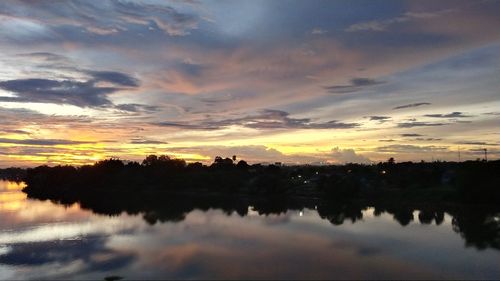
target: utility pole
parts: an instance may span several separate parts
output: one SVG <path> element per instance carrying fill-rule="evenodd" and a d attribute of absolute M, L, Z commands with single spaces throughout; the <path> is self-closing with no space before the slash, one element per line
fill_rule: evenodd
<path fill-rule="evenodd" d="M 460 164 L 461 161 L 460 146 L 458 146 L 458 161 Z"/>
<path fill-rule="evenodd" d="M 488 161 L 487 156 L 487 150 L 485 147 L 484 151 L 485 157 L 485 161 L 487 162 Z"/>

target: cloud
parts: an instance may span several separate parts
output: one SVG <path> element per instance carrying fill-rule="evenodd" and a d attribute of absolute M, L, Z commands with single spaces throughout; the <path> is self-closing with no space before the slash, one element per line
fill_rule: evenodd
<path fill-rule="evenodd" d="M 40 2 L 34 3 L 28 0 L 20 0 L 9 3 L 0 3 L 0 14 L 10 18 L 6 23 L 24 20 L 23 24 L 28 31 L 35 28 L 31 22 L 36 23 L 53 32 L 65 33 L 64 27 L 80 28 L 91 34 L 99 36 L 109 36 L 113 34 L 122 33 L 140 27 L 147 29 L 156 28 L 171 36 L 183 36 L 189 34 L 191 30 L 196 29 L 200 20 L 199 16 L 179 12 L 175 7 L 160 2 L 156 4 L 152 3 L 111 0 L 104 0 L 97 4 L 93 2 L 77 0 L 62 2 Z M 25 18 L 28 14 L 29 19 Z"/>
<path fill-rule="evenodd" d="M 245 160 L 253 162 L 268 162 L 273 163 L 277 161 L 285 162 L 290 161 L 290 157 L 285 155 L 278 150 L 261 145 L 226 146 L 219 146 L 216 145 L 212 146 L 205 146 L 183 147 L 176 147 L 170 148 L 173 152 L 180 153 L 186 153 L 190 154 L 195 153 L 204 156 L 209 157 L 211 162 L 215 156 L 229 157 L 236 155 L 238 160 Z"/>
<path fill-rule="evenodd" d="M 9 102 L 25 102 L 44 103 L 67 104 L 75 105 L 80 107 L 108 105 L 112 103 L 107 99 L 106 95 L 119 89 L 112 87 L 96 87 L 93 82 L 80 82 L 68 80 L 61 81 L 46 79 L 19 79 L 0 82 L 0 88 L 15 93 L 17 97 L 0 97 L 0 101 Z"/>
<path fill-rule="evenodd" d="M 9 144 L 31 145 L 44 146 L 65 145 L 84 144 L 93 143 L 95 142 L 81 141 L 76 141 L 60 139 L 16 139 L 0 138 L 0 143 Z"/>
<path fill-rule="evenodd" d="M 205 120 L 191 123 L 169 122 L 160 122 L 154 123 L 154 125 L 166 127 L 174 127 L 190 129 L 209 130 L 215 130 L 224 128 L 235 125 L 256 129 L 343 129 L 354 128 L 361 125 L 358 123 L 345 123 L 334 120 L 323 122 L 314 122 L 309 118 L 291 118 L 289 113 L 284 111 L 266 109 L 255 115 L 250 115 L 239 118 L 218 120 Z"/>
<path fill-rule="evenodd" d="M 500 112 L 487 112 L 489 113 L 484 113 L 484 115 L 485 115 L 500 116 Z"/>
<path fill-rule="evenodd" d="M 377 121 L 381 124 L 386 122 L 390 120 L 392 118 L 388 116 L 366 116 L 363 118 L 369 118 L 370 121 Z"/>
<path fill-rule="evenodd" d="M 354 149 L 341 149 L 338 147 L 336 147 L 331 150 L 330 156 L 333 158 L 335 162 L 340 163 L 371 163 L 370 159 L 362 155 L 357 154 Z"/>
<path fill-rule="evenodd" d="M 6 129 L 0 128 L 0 132 L 10 134 L 30 134 L 30 133 L 24 130 L 14 129 Z"/>
<path fill-rule="evenodd" d="M 419 146 L 411 145 L 397 144 L 393 144 L 395 145 L 391 145 L 379 147 L 376 148 L 376 151 L 380 152 L 389 153 L 419 153 L 428 152 L 445 151 L 449 149 L 447 147 L 439 146 Z"/>
<path fill-rule="evenodd" d="M 402 128 L 425 127 L 429 127 L 440 126 L 448 125 L 451 123 L 436 123 L 426 122 L 413 121 L 409 122 L 405 122 L 399 123 L 398 122 L 397 127 Z"/>
<path fill-rule="evenodd" d="M 499 145 L 494 143 L 490 143 L 479 141 L 462 141 L 460 142 L 456 142 L 456 144 L 471 145 L 490 146 L 497 146 Z"/>
<path fill-rule="evenodd" d="M 391 20 L 386 20 L 388 21 L 374 21 L 362 22 L 351 25 L 347 28 L 344 30 L 348 32 L 367 31 L 385 31 L 388 25 L 390 25 Z"/>
<path fill-rule="evenodd" d="M 372 121 L 380 121 L 387 120 L 391 119 L 391 117 L 385 116 L 368 116 L 369 120 Z"/>
<path fill-rule="evenodd" d="M 440 141 L 443 139 L 439 138 L 415 138 L 415 140 L 420 141 Z"/>
<path fill-rule="evenodd" d="M 368 78 L 354 78 L 350 80 L 351 84 L 349 85 L 339 85 L 327 86 L 323 88 L 327 90 L 331 93 L 349 93 L 358 91 L 366 87 L 377 85 L 385 83 L 385 82 L 372 79 Z"/>
<path fill-rule="evenodd" d="M 5 11 L 2 6 L 6 2 L 0 2 L 0 41 L 10 41 L 21 44 L 25 44 L 30 42 L 34 40 L 51 40 L 55 39 L 55 35 L 52 30 L 40 22 L 36 20 L 20 16 L 19 17 L 13 16 L 8 15 L 3 13 Z"/>
<path fill-rule="evenodd" d="M 321 154 L 298 154 L 288 155 L 283 153 L 276 149 L 267 147 L 263 145 L 246 145 L 244 146 L 208 146 L 186 147 L 176 147 L 170 148 L 173 152 L 180 153 L 196 153 L 201 155 L 210 157 L 210 162 L 215 156 L 230 157 L 235 154 L 238 158 L 236 159 L 249 160 L 254 163 L 270 163 L 279 162 L 295 164 L 300 163 L 307 164 L 326 163 L 371 163 L 370 159 L 362 155 L 356 153 L 354 149 L 342 149 L 338 147 L 333 148 L 330 152 L 326 152 Z"/>
<path fill-rule="evenodd" d="M 81 107 L 95 107 L 111 105 L 111 101 L 107 99 L 107 95 L 129 87 L 137 87 L 138 83 L 136 79 L 123 73 L 107 71 L 88 71 L 91 77 L 88 81 L 43 79 L 36 78 L 9 80 L 0 82 L 0 89 L 15 93 L 16 97 L 0 97 L 0 101 L 9 102 L 23 102 L 44 103 L 67 104 L 75 105 Z M 99 82 L 107 82 L 115 85 L 111 87 L 100 86 Z"/>
<path fill-rule="evenodd" d="M 431 103 L 426 102 L 423 102 L 419 103 L 415 103 L 403 105 L 397 106 L 393 108 L 393 110 L 409 108 L 417 107 L 427 105 L 431 105 Z"/>
<path fill-rule="evenodd" d="M 115 108 L 123 111 L 134 112 L 153 112 L 158 111 L 161 109 L 157 106 L 147 105 L 132 103 L 130 104 L 121 104 L 115 105 Z"/>
<path fill-rule="evenodd" d="M 6 128 L 21 128 L 29 124 L 31 125 L 42 126 L 45 128 L 49 128 L 52 126 L 69 125 L 69 123 L 73 127 L 84 125 L 88 125 L 92 123 L 92 119 L 88 116 L 72 115 L 73 116 L 55 115 L 48 115 L 40 113 L 34 110 L 22 108 L 6 108 L 0 106 L 0 117 L 2 120 L 2 127 Z M 30 133 L 33 130 L 29 130 Z"/>
<path fill-rule="evenodd" d="M 47 62 L 54 62 L 67 61 L 67 58 L 64 56 L 48 52 L 33 52 L 31 53 L 25 53 L 15 55 L 18 57 L 33 59 L 36 59 Z"/>
<path fill-rule="evenodd" d="M 358 32 L 363 31 L 382 32 L 387 31 L 390 26 L 407 22 L 415 20 L 423 20 L 436 17 L 452 11 L 451 9 L 432 12 L 407 12 L 397 17 L 392 18 L 383 20 L 378 20 L 368 21 L 356 23 L 351 25 L 344 30 L 347 32 Z"/>
<path fill-rule="evenodd" d="M 152 140 L 139 138 L 134 138 L 128 143 L 133 144 L 168 144 L 168 142 L 160 141 L 156 140 Z"/>
<path fill-rule="evenodd" d="M 406 138 L 410 137 L 414 137 L 413 140 L 418 141 L 440 141 L 443 139 L 439 138 L 423 138 L 424 135 L 413 133 L 407 133 L 405 134 L 400 134 L 401 137 L 405 137 Z M 390 141 L 392 142 L 397 140 L 378 140 L 381 141 Z"/>
<path fill-rule="evenodd" d="M 407 133 L 405 134 L 401 134 L 402 137 L 420 137 L 424 135 L 413 133 Z"/>
<path fill-rule="evenodd" d="M 467 152 L 472 155 L 477 155 L 484 156 L 485 152 L 485 149 L 483 148 L 476 148 L 474 149 L 469 149 Z M 488 158 L 491 159 L 490 156 L 497 155 L 497 158 L 500 154 L 500 150 L 494 149 L 487 149 Z"/>
<path fill-rule="evenodd" d="M 88 74 L 92 76 L 95 81 L 100 82 L 107 82 L 112 83 L 118 85 L 130 87 L 135 87 L 139 86 L 138 80 L 126 74 L 118 72 L 110 71 L 88 71 Z"/>
<path fill-rule="evenodd" d="M 428 114 L 424 115 L 425 117 L 438 118 L 463 118 L 474 117 L 470 115 L 465 115 L 461 112 L 451 112 L 453 113 L 445 114 Z"/>
<path fill-rule="evenodd" d="M 316 35 L 320 35 L 325 34 L 329 31 L 319 28 L 314 28 L 311 32 L 311 34 Z"/>

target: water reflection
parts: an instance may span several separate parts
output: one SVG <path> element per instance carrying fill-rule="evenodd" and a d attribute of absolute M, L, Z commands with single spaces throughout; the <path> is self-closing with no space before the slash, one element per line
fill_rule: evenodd
<path fill-rule="evenodd" d="M 0 181 L 0 211 L 13 211 L 17 210 L 21 208 L 27 196 L 26 194 L 19 192 L 26 186 L 22 183 L 20 183 L 5 181 Z"/>
<path fill-rule="evenodd" d="M 165 196 L 154 196 L 140 200 L 126 196 L 87 198 L 78 203 L 64 198 L 60 204 L 23 197 L 18 188 L 8 187 L 11 183 L 0 182 L 0 279 L 48 278 L 101 279 L 112 276 L 121 276 L 129 279 L 202 278 L 279 278 L 283 279 L 316 278 L 500 278 L 500 272 L 496 263 L 500 257 L 499 236 L 499 212 L 493 208 L 452 206 L 438 208 L 429 206 L 390 205 L 381 203 L 329 202 L 300 199 L 264 199 L 212 196 L 207 197 Z M 20 207 L 16 209 L 3 208 L 4 203 L 16 202 Z"/>

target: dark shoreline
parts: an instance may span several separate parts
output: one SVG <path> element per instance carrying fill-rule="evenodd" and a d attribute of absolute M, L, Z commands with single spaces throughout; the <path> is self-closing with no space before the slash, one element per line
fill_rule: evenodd
<path fill-rule="evenodd" d="M 392 160 L 374 165 L 349 164 L 338 166 L 311 166 L 249 165 L 241 161 L 236 164 L 230 159 L 217 158 L 213 165 L 207 166 L 197 163 L 186 164 L 183 160 L 149 156 L 142 164 L 114 159 L 100 161 L 94 165 L 81 167 L 61 166 L 52 167 L 42 166 L 27 170 L 23 179 L 27 185 L 24 190 L 30 199 L 47 200 L 67 206 L 77 203 L 83 209 L 100 215 L 117 216 L 124 213 L 141 216 L 149 224 L 182 221 L 193 210 L 220 210 L 226 214 L 250 215 L 250 210 L 266 216 L 284 214 L 289 211 L 314 210 L 321 219 L 327 220 L 335 226 L 348 222 L 354 223 L 363 219 L 363 211 L 373 207 L 374 215 L 388 214 L 403 227 L 417 220 L 422 224 L 442 224 L 446 214 L 452 217 L 453 230 L 462 236 L 466 245 L 481 249 L 492 248 L 500 250 L 500 165 L 500 161 L 492 161 L 396 163 Z"/>
<path fill-rule="evenodd" d="M 376 165 L 367 165 L 351 164 L 340 166 L 270 166 L 255 165 L 242 167 L 231 163 L 222 165 L 216 164 L 209 166 L 186 164 L 175 166 L 168 162 L 155 165 L 125 164 L 119 160 L 105 160 L 90 166 L 77 167 L 67 166 L 48 167 L 44 166 L 26 170 L 25 175 L 14 179 L 26 181 L 25 191 L 30 194 L 36 194 L 43 197 L 52 195 L 78 198 L 81 194 L 105 192 L 113 194 L 129 192 L 136 195 L 147 193 L 183 193 L 252 196 L 296 196 L 313 197 L 336 200 L 341 199 L 395 200 L 409 202 L 459 203 L 478 204 L 500 204 L 500 161 L 483 162 L 473 161 L 460 163 L 450 162 L 416 163 L 380 163 Z"/>
<path fill-rule="evenodd" d="M 310 208 L 320 204 L 334 209 L 336 205 L 379 206 L 383 209 L 389 208 L 406 209 L 434 209 L 443 212 L 443 208 L 452 210 L 459 206 L 486 206 L 493 209 L 500 205 L 500 161 L 489 161 L 396 163 L 393 159 L 373 165 L 349 164 L 344 165 L 316 166 L 248 165 L 243 159 L 236 163 L 233 159 L 217 157 L 212 165 L 208 166 L 198 163 L 187 164 L 184 160 L 160 156 L 150 155 L 141 163 L 112 159 L 100 161 L 93 165 L 79 167 L 65 166 L 42 166 L 26 170 L 22 179 L 27 185 L 24 190 L 30 198 L 47 199 L 63 204 L 79 203 L 93 210 L 101 210 L 105 213 L 114 214 L 131 210 L 139 212 L 163 208 L 166 203 L 177 207 L 177 201 L 192 201 L 197 203 L 184 202 L 178 210 L 213 207 L 247 213 L 248 206 L 263 205 L 264 214 L 268 210 L 282 212 L 288 209 Z M 203 202 L 200 197 L 205 198 L 208 203 Z"/>

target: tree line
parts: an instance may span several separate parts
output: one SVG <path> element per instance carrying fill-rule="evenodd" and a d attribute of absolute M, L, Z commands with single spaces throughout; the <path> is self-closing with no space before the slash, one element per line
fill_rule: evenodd
<path fill-rule="evenodd" d="M 223 158 L 218 155 L 210 166 L 197 162 L 191 163 L 164 155 L 149 155 L 142 162 L 126 161 L 114 158 L 99 161 L 94 164 L 77 167 L 71 166 L 43 166 L 27 169 L 23 178 L 27 185 L 25 191 L 34 194 L 65 194 L 65 196 L 77 196 L 82 193 L 99 191 L 120 192 L 160 192 L 215 193 L 285 196 L 313 196 L 327 198 L 397 198 L 403 196 L 416 200 L 477 202 L 490 203 L 500 202 L 500 189 L 497 184 L 500 180 L 500 161 L 432 162 L 406 162 L 398 163 L 392 158 L 385 162 L 370 165 L 354 164 L 318 166 L 306 165 L 294 166 L 249 164 L 243 160 L 236 161 L 236 156 Z"/>

